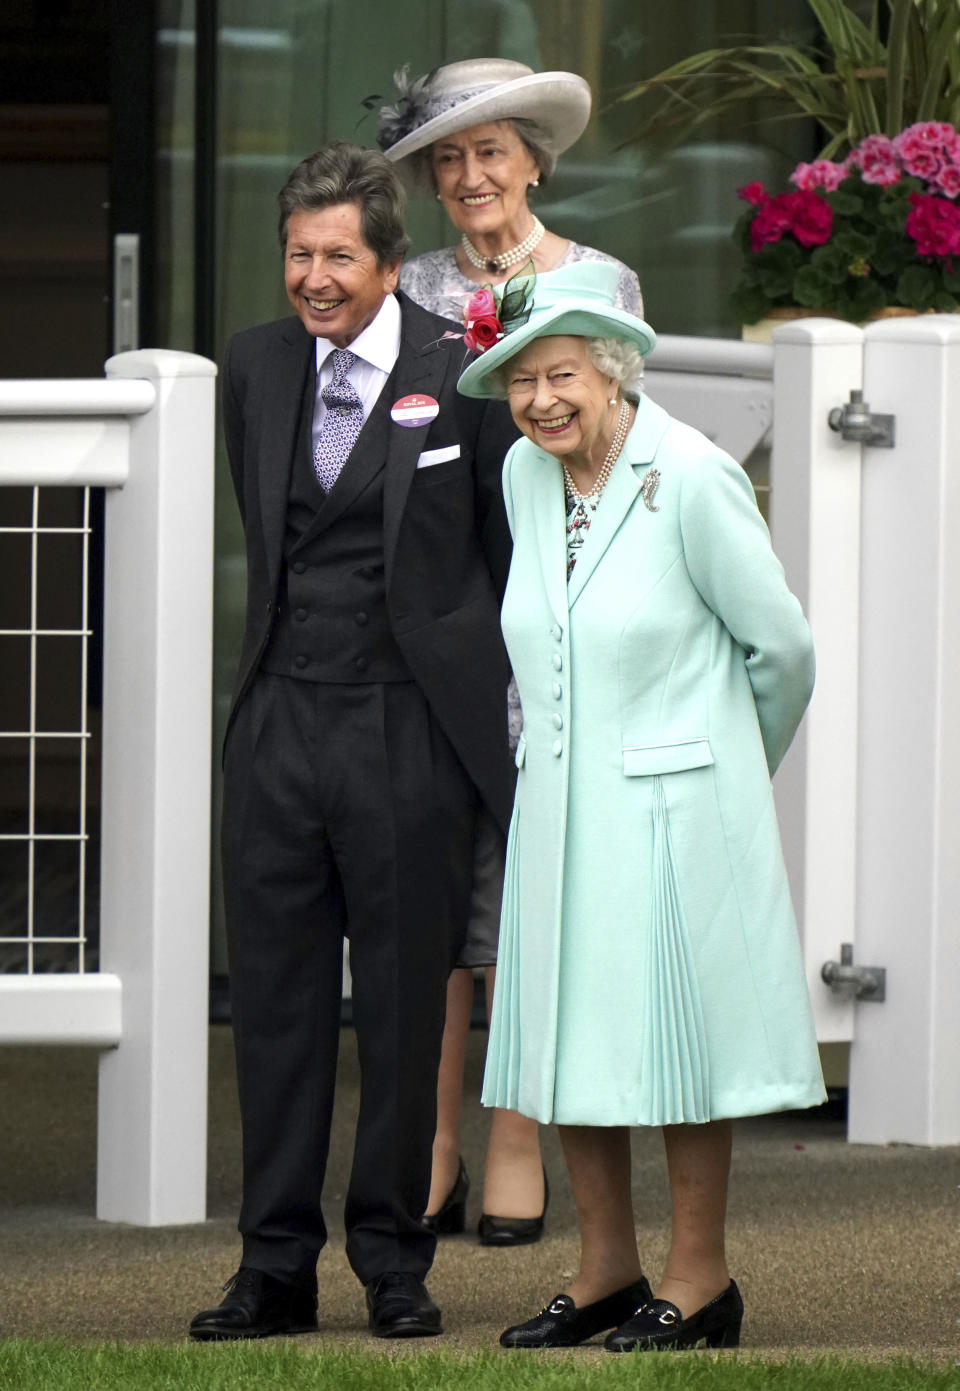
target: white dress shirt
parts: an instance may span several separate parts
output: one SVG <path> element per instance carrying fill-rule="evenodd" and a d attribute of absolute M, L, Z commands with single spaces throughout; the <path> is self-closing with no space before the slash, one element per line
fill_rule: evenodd
<path fill-rule="evenodd" d="M 348 347 L 359 358 L 347 374 L 362 402 L 364 422 L 368 417 L 399 356 L 401 332 L 401 315 L 399 302 L 393 293 L 387 295 L 376 316 Z M 333 380 L 332 354 L 337 346 L 324 338 L 316 338 L 316 393 L 312 432 L 313 451 L 315 455 L 320 431 L 327 409 L 320 392 Z"/>

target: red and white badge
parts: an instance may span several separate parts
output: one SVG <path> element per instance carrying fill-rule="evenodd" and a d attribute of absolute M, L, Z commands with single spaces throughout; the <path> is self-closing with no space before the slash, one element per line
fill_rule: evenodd
<path fill-rule="evenodd" d="M 411 394 L 397 400 L 391 408 L 391 418 L 398 425 L 408 428 L 415 428 L 427 424 L 439 414 L 439 403 L 432 397 L 427 395 Z"/>

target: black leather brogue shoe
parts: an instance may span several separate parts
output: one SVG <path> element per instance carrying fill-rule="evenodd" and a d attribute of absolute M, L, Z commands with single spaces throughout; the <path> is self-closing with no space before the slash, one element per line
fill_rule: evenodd
<path fill-rule="evenodd" d="M 278 1335 L 317 1331 L 317 1298 L 313 1290 L 281 1281 L 266 1273 L 249 1267 L 241 1267 L 224 1286 L 226 1296 L 217 1307 L 199 1312 L 191 1322 L 189 1332 L 195 1340 L 255 1339 Z"/>
<path fill-rule="evenodd" d="M 603 1331 L 615 1327 L 653 1296 L 647 1279 L 642 1276 L 636 1283 L 579 1309 L 570 1295 L 560 1294 L 535 1318 L 505 1330 L 499 1340 L 502 1347 L 536 1349 L 575 1346 Z"/>
<path fill-rule="evenodd" d="M 614 1352 L 627 1352 L 636 1350 L 687 1349 L 702 1345 L 709 1348 L 738 1347 L 744 1306 L 736 1283 L 732 1279 L 727 1289 L 685 1320 L 677 1305 L 662 1299 L 652 1299 L 605 1339 L 605 1349 Z"/>
<path fill-rule="evenodd" d="M 442 1333 L 441 1315 L 421 1280 L 410 1272 L 385 1272 L 366 1285 L 366 1298 L 369 1316 L 369 1327 L 374 1336 L 384 1338 L 400 1338 L 430 1336 Z"/>

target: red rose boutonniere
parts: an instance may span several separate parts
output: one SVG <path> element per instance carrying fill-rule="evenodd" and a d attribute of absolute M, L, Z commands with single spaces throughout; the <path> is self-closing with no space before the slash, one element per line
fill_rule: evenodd
<path fill-rule="evenodd" d="M 471 295 L 464 310 L 465 331 L 463 337 L 465 345 L 470 350 L 482 353 L 486 351 L 507 334 L 526 322 L 532 309 L 532 297 L 537 275 L 530 260 L 525 266 L 506 281 L 499 293 L 491 286 L 483 286 Z"/>
<path fill-rule="evenodd" d="M 464 336 L 464 345 L 473 351 L 484 352 L 503 336 L 503 326 L 498 314 L 496 301 L 492 288 L 486 286 L 477 290 L 468 300 L 464 316 L 466 329 Z"/>

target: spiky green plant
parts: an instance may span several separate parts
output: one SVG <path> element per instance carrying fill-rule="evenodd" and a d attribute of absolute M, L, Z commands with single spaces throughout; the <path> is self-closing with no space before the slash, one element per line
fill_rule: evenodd
<path fill-rule="evenodd" d="M 867 21 L 843 0 L 806 0 L 824 38 L 819 48 L 780 43 L 756 43 L 711 49 L 686 58 L 659 73 L 631 86 L 616 102 L 640 105 L 641 122 L 624 143 L 655 143 L 675 145 L 694 137 L 719 117 L 743 115 L 743 124 L 752 123 L 747 103 L 766 102 L 765 119 L 814 119 L 827 135 L 821 157 L 842 156 L 869 133 L 894 134 L 913 122 L 935 120 L 960 125 L 960 0 L 874 0 Z M 881 12 L 890 13 L 886 44 L 879 39 Z"/>

